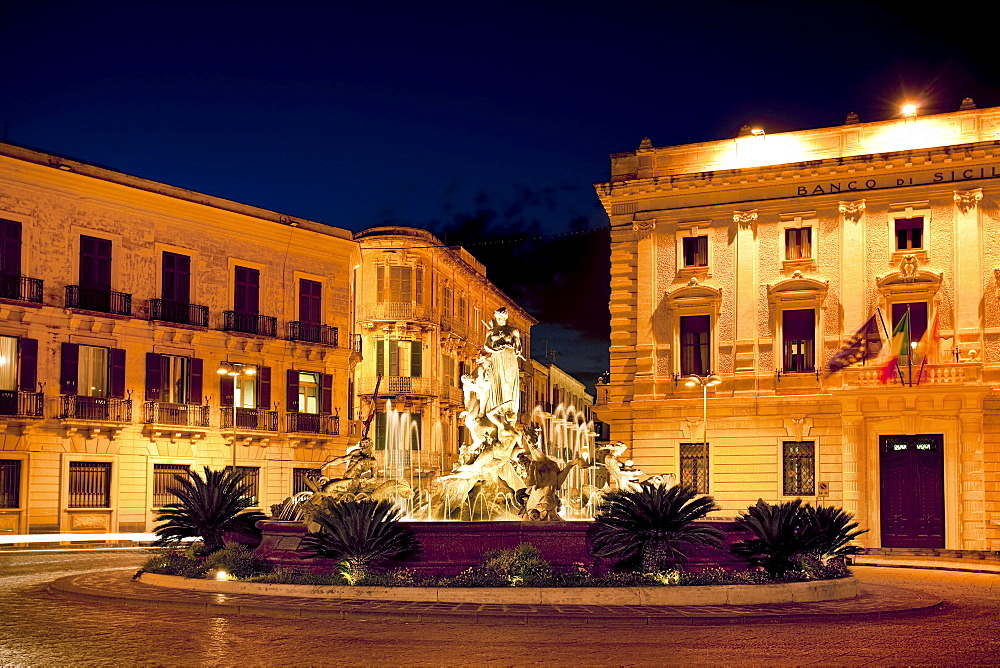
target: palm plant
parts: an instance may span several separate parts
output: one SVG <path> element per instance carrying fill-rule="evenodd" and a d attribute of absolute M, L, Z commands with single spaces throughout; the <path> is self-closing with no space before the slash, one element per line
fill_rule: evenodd
<path fill-rule="evenodd" d="M 722 532 L 713 525 L 694 523 L 719 508 L 711 497 L 699 495 L 695 489 L 685 486 L 669 486 L 646 481 L 637 489 L 612 491 L 605 494 L 591 530 L 592 544 L 591 551 L 594 556 L 634 567 L 640 566 L 644 572 L 658 571 L 683 565 L 691 551 L 703 547 L 722 547 Z"/>
<path fill-rule="evenodd" d="M 383 567 L 389 563 L 420 553 L 420 543 L 410 529 L 400 524 L 402 513 L 390 500 L 365 500 L 330 503 L 312 518 L 320 527 L 320 531 L 305 535 L 300 545 L 319 556 L 337 559 L 341 561 L 340 572 L 350 582 L 356 582 L 364 578 L 371 570 Z"/>
<path fill-rule="evenodd" d="M 189 476 L 175 475 L 176 486 L 169 490 L 178 498 L 178 502 L 168 504 L 157 514 L 156 522 L 164 522 L 154 530 L 158 538 L 155 544 L 164 545 L 190 537 L 201 537 L 209 553 L 223 548 L 223 537 L 226 532 L 251 529 L 258 520 L 266 518 L 260 511 L 243 512 L 254 504 L 251 494 L 251 485 L 243 483 L 245 472 L 229 470 L 215 471 L 205 466 L 203 476 L 192 470 Z"/>
<path fill-rule="evenodd" d="M 859 525 L 851 514 L 835 506 L 819 506 L 815 508 L 805 505 L 806 515 L 805 547 L 810 554 L 825 563 L 833 559 L 838 559 L 861 552 L 862 548 L 848 544 L 868 529 L 858 530 Z"/>
<path fill-rule="evenodd" d="M 743 557 L 752 565 L 763 566 L 771 576 L 778 576 L 795 569 L 797 559 L 808 551 L 807 544 L 807 524 L 806 515 L 801 499 L 772 505 L 760 500 L 737 518 L 736 523 L 753 534 L 754 538 L 734 544 L 731 549 L 734 553 Z"/>

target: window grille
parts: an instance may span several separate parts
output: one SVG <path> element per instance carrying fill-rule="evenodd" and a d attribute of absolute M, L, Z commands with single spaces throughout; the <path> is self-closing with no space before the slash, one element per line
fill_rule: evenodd
<path fill-rule="evenodd" d="M 259 506 L 259 467 L 237 466 L 235 471 L 246 473 L 241 482 L 242 485 L 249 485 L 248 496 L 250 498 L 252 506 Z M 227 466 L 226 471 L 233 470 L 233 466 Z"/>
<path fill-rule="evenodd" d="M 815 443 L 811 441 L 789 441 L 783 443 L 783 495 L 788 496 L 813 496 L 815 492 Z"/>
<path fill-rule="evenodd" d="M 69 462 L 69 491 L 68 508 L 89 508 L 110 507 L 111 462 Z"/>
<path fill-rule="evenodd" d="M 306 483 L 306 475 L 321 476 L 321 469 L 303 468 L 293 468 L 292 491 L 292 495 L 307 491 L 311 491 L 311 489 Z"/>
<path fill-rule="evenodd" d="M 190 476 L 190 470 L 187 465 L 175 464 L 154 464 L 154 484 L 153 507 L 162 507 L 170 503 L 178 502 L 177 496 L 170 490 L 179 486 L 179 482 L 175 479 L 175 475 Z"/>
<path fill-rule="evenodd" d="M 21 474 L 21 460 L 0 460 L 0 508 L 19 508 L 19 498 Z"/>
<path fill-rule="evenodd" d="M 682 485 L 692 487 L 699 493 L 709 493 L 709 466 L 708 443 L 680 443 L 680 468 L 681 472 L 680 479 Z"/>

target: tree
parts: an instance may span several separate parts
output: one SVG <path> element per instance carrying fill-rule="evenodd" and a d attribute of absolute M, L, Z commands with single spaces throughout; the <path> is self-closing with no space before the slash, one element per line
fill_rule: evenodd
<path fill-rule="evenodd" d="M 178 498 L 178 502 L 167 504 L 157 515 L 156 522 L 164 522 L 154 530 L 158 538 L 155 545 L 165 545 L 190 537 L 201 537 L 208 551 L 213 552 L 223 547 L 223 537 L 226 532 L 252 530 L 257 521 L 266 518 L 260 511 L 243 512 L 254 504 L 251 494 L 251 486 L 243 482 L 246 472 L 230 470 L 215 471 L 205 466 L 203 476 L 192 470 L 189 476 L 174 475 L 177 485 L 169 490 Z"/>
<path fill-rule="evenodd" d="M 689 553 L 701 547 L 722 547 L 722 532 L 713 525 L 694 522 L 719 509 L 712 497 L 700 495 L 694 488 L 686 486 L 667 486 L 646 481 L 637 490 L 621 490 L 609 492 L 603 498 L 592 529 L 592 555 L 621 564 L 629 564 L 633 567 L 640 566 L 643 571 L 657 571 L 681 565 L 687 561 Z"/>

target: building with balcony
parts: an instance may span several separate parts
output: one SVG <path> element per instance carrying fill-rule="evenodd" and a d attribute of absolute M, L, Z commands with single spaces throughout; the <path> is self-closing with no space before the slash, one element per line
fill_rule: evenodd
<path fill-rule="evenodd" d="M 403 462 L 389 462 L 391 468 L 430 471 L 449 470 L 457 458 L 459 445 L 469 442 L 459 414 L 464 408 L 461 377 L 474 368 L 485 339 L 487 325 L 497 308 L 507 307 L 510 323 L 521 331 L 521 419 L 525 421 L 530 413 L 528 389 L 530 380 L 530 328 L 536 321 L 487 279 L 485 267 L 461 247 L 447 247 L 428 231 L 403 227 L 374 227 L 355 234 L 360 245 L 361 263 L 356 280 L 356 317 L 363 360 L 356 366 L 354 392 L 357 404 L 352 408 L 351 419 L 362 420 L 375 410 L 372 432 L 378 459 L 385 465 L 387 442 L 397 425 L 387 407 L 411 416 L 405 427 L 409 446 Z"/>
<path fill-rule="evenodd" d="M 574 415 L 578 415 L 585 423 L 593 419 L 592 411 L 594 404 L 594 397 L 587 393 L 585 384 L 575 378 L 553 363 L 532 359 L 531 364 L 532 374 L 529 395 L 532 401 L 530 408 L 539 407 L 547 413 L 556 413 L 561 405 L 565 413 L 571 408 Z"/>
<path fill-rule="evenodd" d="M 645 138 L 636 150 L 611 155 L 611 180 L 595 186 L 612 225 L 610 378 L 598 387 L 598 412 L 616 438 L 629 443 L 635 464 L 649 474 L 671 473 L 715 497 L 730 516 L 761 498 L 773 502 L 797 498 L 845 507 L 869 530 L 860 540 L 869 547 L 1000 550 L 1000 244 L 1000 109 L 978 109 L 967 99 L 958 112 L 860 124 L 854 114 L 842 126 L 777 134 L 749 128 L 736 139 L 658 148 Z M 829 375 L 829 361 L 873 315 L 885 345 L 880 353 Z M 914 343 L 883 382 L 882 375 L 893 329 Z M 686 377 L 719 375 L 718 385 L 685 384 Z"/>
<path fill-rule="evenodd" d="M 168 491 L 174 476 L 202 466 L 234 466 L 248 473 L 257 505 L 265 510 L 301 488 L 304 475 L 344 452 L 350 438 L 341 424 L 348 410 L 352 357 L 352 268 L 361 262 L 357 244 L 349 232 L 9 144 L 0 144 L 0 427 L 4 435 L 0 456 L 0 533 L 148 531 L 158 508 L 174 499 Z"/>

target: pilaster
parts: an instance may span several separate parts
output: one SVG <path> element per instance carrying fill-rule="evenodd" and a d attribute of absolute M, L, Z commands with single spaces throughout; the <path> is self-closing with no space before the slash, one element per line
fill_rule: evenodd
<path fill-rule="evenodd" d="M 756 370 L 757 348 L 757 312 L 759 283 L 758 278 L 756 237 L 758 214 L 757 209 L 748 211 L 734 211 L 733 220 L 736 226 L 735 255 L 735 329 L 734 370 L 737 374 L 744 373 L 753 374 Z"/>
<path fill-rule="evenodd" d="M 852 201 L 840 201 L 838 208 L 840 215 L 841 247 L 844 253 L 840 265 L 840 289 L 839 298 L 842 311 L 841 334 L 847 336 L 863 323 L 867 315 L 865 311 L 865 264 L 862 260 L 865 243 L 866 211 L 866 199 Z M 855 251 L 859 256 L 852 257 L 848 254 Z"/>
<path fill-rule="evenodd" d="M 955 344 L 962 350 L 975 349 L 982 352 L 981 337 L 980 303 L 984 288 L 982 276 L 982 257 L 980 223 L 980 202 L 983 196 L 982 188 L 966 191 L 954 191 L 955 210 L 954 239 L 955 262 L 954 266 L 956 335 Z"/>

